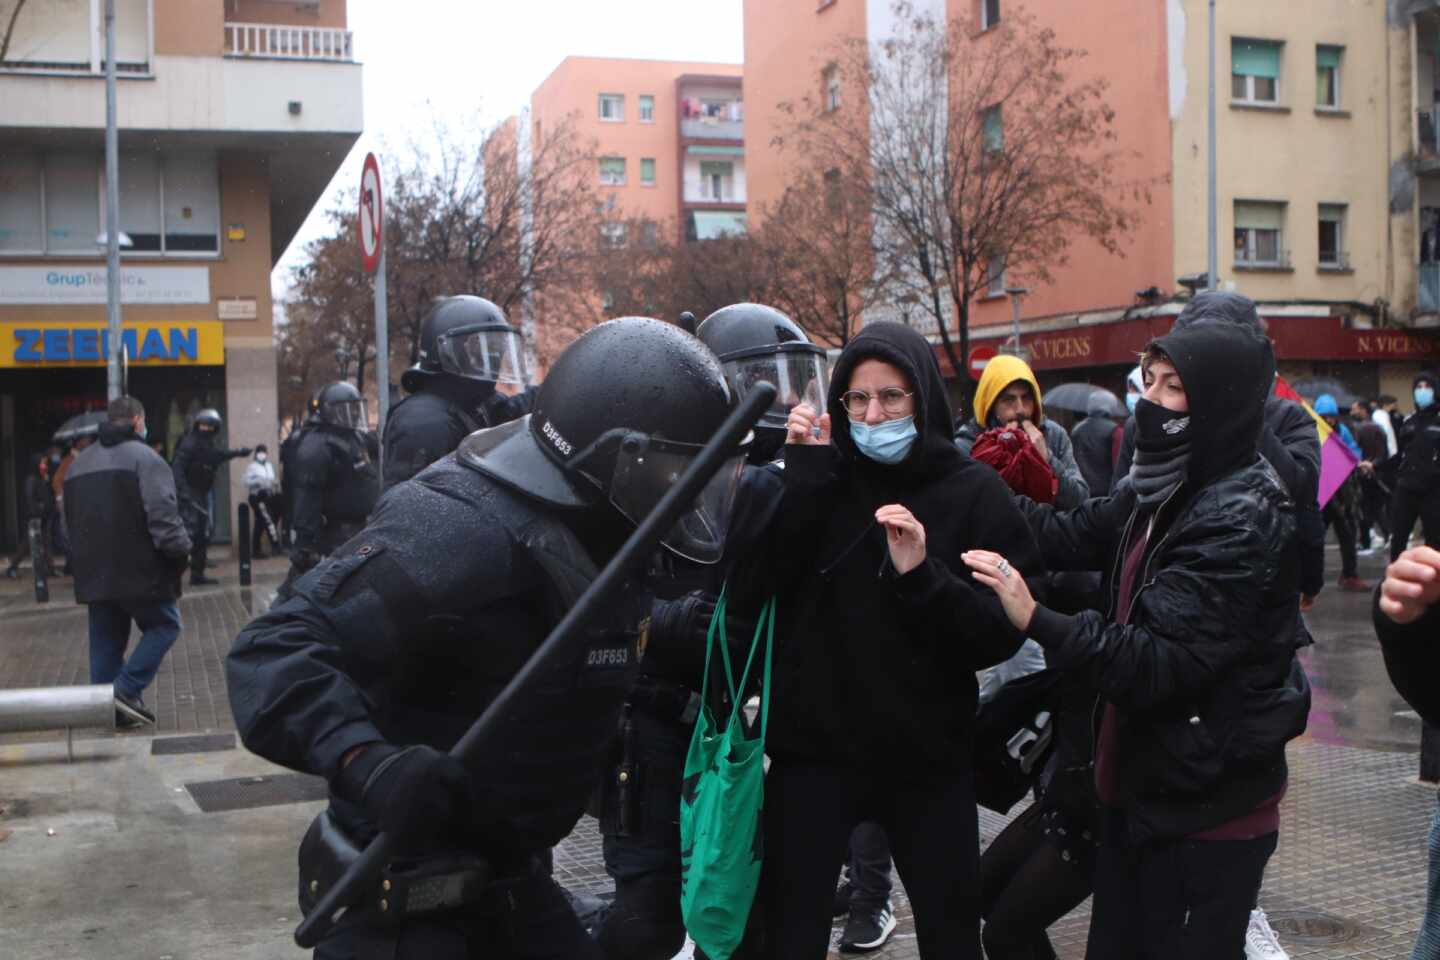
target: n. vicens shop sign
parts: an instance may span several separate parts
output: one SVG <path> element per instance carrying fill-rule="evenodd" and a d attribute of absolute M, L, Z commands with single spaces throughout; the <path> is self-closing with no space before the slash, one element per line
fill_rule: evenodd
<path fill-rule="evenodd" d="M 105 304 L 107 300 L 106 270 L 102 267 L 21 265 L 17 266 L 0 266 L 0 304 L 29 305 L 71 305 Z M 181 267 L 122 267 L 120 271 L 121 303 L 126 304 L 206 304 L 210 302 L 209 268 L 205 266 Z"/>

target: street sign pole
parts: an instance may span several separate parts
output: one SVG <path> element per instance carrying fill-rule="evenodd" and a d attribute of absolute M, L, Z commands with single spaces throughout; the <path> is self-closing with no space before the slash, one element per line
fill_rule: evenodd
<path fill-rule="evenodd" d="M 105 0 L 105 51 L 106 114 L 105 149 L 106 193 L 107 321 L 109 332 L 109 355 L 107 359 L 107 400 L 113 400 L 122 395 L 121 354 L 120 261 L 119 254 L 120 238 L 118 192 L 118 141 L 116 104 L 117 90 L 115 54 L 115 0 Z"/>
<path fill-rule="evenodd" d="M 376 366 L 378 385 L 378 427 L 382 440 L 377 462 L 383 488 L 384 465 L 383 460 L 383 435 L 389 407 L 389 368 L 386 263 L 383 227 L 383 203 L 380 172 L 377 158 L 371 153 L 365 157 L 360 187 L 357 229 L 363 270 L 374 275 Z"/>
<path fill-rule="evenodd" d="M 378 427 L 382 439 L 388 414 L 389 403 L 388 332 L 386 254 L 382 242 L 375 282 L 375 328 L 376 336 L 379 414 Z M 383 485 L 384 451 L 382 442 L 377 462 Z"/>

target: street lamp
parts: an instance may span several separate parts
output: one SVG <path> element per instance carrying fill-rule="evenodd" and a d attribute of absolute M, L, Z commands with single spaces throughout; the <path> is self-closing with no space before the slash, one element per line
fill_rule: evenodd
<path fill-rule="evenodd" d="M 1020 320 L 1021 316 L 1021 299 L 1031 291 L 1027 288 L 1007 286 L 1004 292 L 1011 297 L 1012 309 L 1012 327 L 1013 355 L 1023 357 L 1021 349 Z"/>

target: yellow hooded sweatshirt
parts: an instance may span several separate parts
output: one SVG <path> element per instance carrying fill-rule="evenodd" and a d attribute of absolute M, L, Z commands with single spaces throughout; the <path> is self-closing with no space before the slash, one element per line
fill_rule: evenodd
<path fill-rule="evenodd" d="M 1033 372 L 1026 362 L 1012 355 L 997 355 L 987 362 L 978 384 L 974 400 L 975 420 L 982 431 L 989 428 L 988 420 L 990 409 L 997 397 L 1011 384 L 1017 381 L 1024 381 L 1031 386 L 1036 404 L 1035 424 L 1039 426 L 1044 420 L 1041 391 Z"/>

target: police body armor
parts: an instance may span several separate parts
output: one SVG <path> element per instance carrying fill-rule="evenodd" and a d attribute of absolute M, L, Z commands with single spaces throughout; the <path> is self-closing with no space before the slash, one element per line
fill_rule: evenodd
<path fill-rule="evenodd" d="M 378 473 L 362 439 L 352 431 L 345 431 L 319 424 L 305 432 L 296 455 L 296 466 L 299 477 L 294 525 L 303 538 L 313 540 L 298 545 L 327 555 L 361 528 L 379 496 Z M 316 476 L 323 478 L 321 489 L 316 489 Z"/>
<path fill-rule="evenodd" d="M 455 460 L 448 460 L 386 496 L 366 530 L 296 583 L 294 595 L 324 609 L 339 635 L 376 638 L 375 617 L 399 605 L 422 603 L 447 611 L 460 609 L 481 583 L 502 598 L 464 612 L 431 615 L 419 630 L 383 638 L 384 650 L 346 649 L 347 668 L 375 705 L 371 718 L 388 742 L 450 748 L 491 703 L 596 576 L 597 570 L 571 529 L 520 496 Z M 508 715 L 495 742 L 505 746 L 468 767 L 476 783 L 484 784 L 480 831 L 419 870 L 423 890 L 448 889 L 447 896 L 419 898 L 430 909 L 446 909 L 484 894 L 485 877 L 513 876 L 534 869 L 533 857 L 564 839 L 581 816 L 607 754 L 625 693 L 635 675 L 641 622 L 649 607 L 649 595 L 633 586 L 619 591 L 604 620 L 591 623 L 584 642 L 533 686 L 531 695 Z M 301 851 L 301 902 L 312 904 L 345 868 L 343 860 L 374 836 L 375 828 L 355 806 L 332 794 L 330 810 L 312 826 Z M 488 543 L 472 552 L 449 552 L 441 569 L 425 565 L 417 547 L 427 547 L 429 531 L 416 531 L 411 520 L 424 500 L 444 502 L 454 515 L 454 538 L 472 530 L 501 528 L 512 549 Z M 396 873 L 391 886 L 408 878 Z M 492 587 L 490 578 L 509 582 Z"/>

